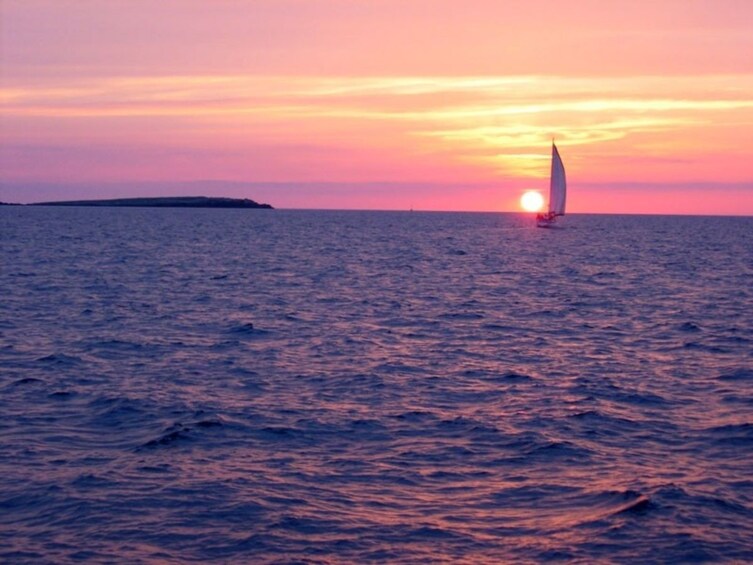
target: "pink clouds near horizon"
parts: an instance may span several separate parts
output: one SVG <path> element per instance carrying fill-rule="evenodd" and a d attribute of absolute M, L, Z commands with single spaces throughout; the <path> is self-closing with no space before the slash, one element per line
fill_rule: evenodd
<path fill-rule="evenodd" d="M 288 207 L 332 207 L 333 199 L 304 188 L 315 183 L 354 187 L 337 191 L 336 208 L 404 208 L 407 200 L 418 209 L 515 210 L 522 190 L 546 188 L 550 138 L 556 138 L 567 167 L 571 188 L 570 211 L 753 214 L 753 61 L 753 5 L 739 1 L 602 2 L 575 0 L 564 13 L 548 1 L 472 2 L 429 1 L 361 3 L 342 0 L 179 1 L 167 2 L 67 0 L 7 0 L 2 6 L 2 81 L 0 85 L 0 200 L 34 200 L 30 186 L 60 186 L 60 200 L 71 197 L 76 185 L 138 183 L 156 186 L 203 180 L 287 186 L 280 196 Z M 401 184 L 401 192 L 378 188 Z M 697 188 L 680 193 L 683 182 Z"/>

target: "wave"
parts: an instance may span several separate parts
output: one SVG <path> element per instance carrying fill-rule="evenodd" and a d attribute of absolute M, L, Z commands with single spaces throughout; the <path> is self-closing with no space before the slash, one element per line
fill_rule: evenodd
<path fill-rule="evenodd" d="M 0 531 L 0 562 L 147 562 L 472 563 L 570 561 L 575 562 L 753 562 L 753 462 L 751 342 L 750 219 L 567 216 L 577 228 L 542 234 L 518 215 L 278 211 L 273 215 L 210 210 L 16 208 L 2 217 L 0 333 Z"/>

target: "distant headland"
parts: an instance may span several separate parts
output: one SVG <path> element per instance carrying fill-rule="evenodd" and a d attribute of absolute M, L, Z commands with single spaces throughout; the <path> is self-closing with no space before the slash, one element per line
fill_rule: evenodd
<path fill-rule="evenodd" d="M 233 208 L 256 209 L 274 209 L 271 205 L 256 202 L 250 199 L 240 199 L 221 197 L 189 196 L 185 197 L 161 197 L 127 198 L 95 200 L 83 200 L 43 202 L 28 204 L 30 206 L 75 206 L 118 207 L 156 207 L 165 208 L 169 207 L 190 208 Z"/>

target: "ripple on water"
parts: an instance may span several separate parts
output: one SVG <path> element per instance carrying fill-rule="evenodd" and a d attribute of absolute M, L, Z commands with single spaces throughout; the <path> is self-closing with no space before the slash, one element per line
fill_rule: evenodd
<path fill-rule="evenodd" d="M 518 215 L 138 209 L 59 209 L 4 207 L 2 219 L 0 329 L 0 562 L 398 562 L 753 562 L 753 467 L 751 430 L 753 293 L 750 289 L 750 218 L 569 216 L 562 231 L 535 230 Z"/>

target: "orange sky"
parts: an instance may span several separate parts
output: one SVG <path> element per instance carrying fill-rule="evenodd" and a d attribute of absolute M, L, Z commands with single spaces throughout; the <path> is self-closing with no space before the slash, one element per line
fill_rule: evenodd
<path fill-rule="evenodd" d="M 555 137 L 566 165 L 570 185 L 569 212 L 753 214 L 753 18 L 753 2 L 740 0 L 570 1 L 566 4 L 547 1 L 353 0 L 107 0 L 4 0 L 1 4 L 0 201 L 196 193 L 251 197 L 280 207 L 478 210 L 516 210 L 523 190 L 547 188 L 551 137 Z"/>

